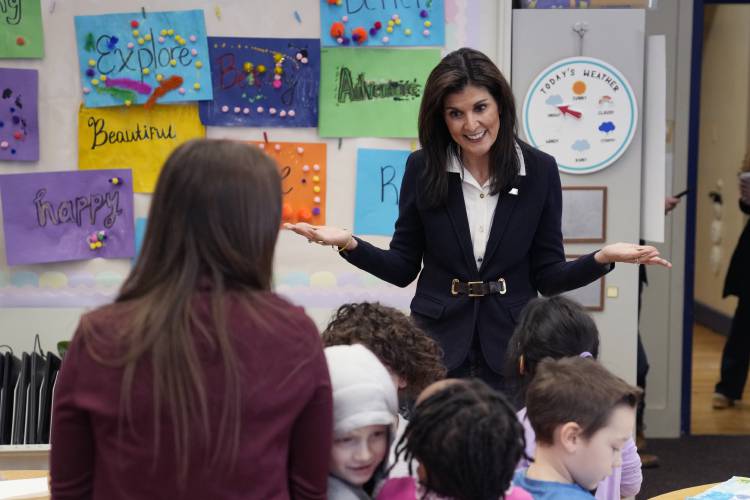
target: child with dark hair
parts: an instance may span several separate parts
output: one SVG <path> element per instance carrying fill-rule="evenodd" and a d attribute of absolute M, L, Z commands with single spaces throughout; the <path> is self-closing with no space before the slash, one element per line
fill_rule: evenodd
<path fill-rule="evenodd" d="M 626 442 L 632 438 L 636 408 L 642 391 L 612 374 L 593 359 L 575 356 L 558 360 L 546 359 L 537 364 L 535 377 L 529 385 L 526 396 L 528 417 L 536 436 L 536 452 L 534 461 L 529 467 L 516 473 L 514 483 L 531 493 L 535 499 L 554 500 L 594 499 L 590 492 L 617 467 L 621 465 L 621 451 Z"/>
<path fill-rule="evenodd" d="M 511 406 L 502 395 L 478 379 L 452 379 L 438 382 L 424 391 L 425 397 L 420 396 L 406 431 L 397 446 L 397 455 L 405 455 L 407 462 L 418 461 L 418 483 L 413 477 L 390 479 L 383 485 L 377 500 L 424 500 L 441 499 L 464 500 L 532 500 L 529 494 L 511 484 L 514 469 L 523 452 L 524 446 L 522 429 Z"/>
<path fill-rule="evenodd" d="M 322 335 L 324 346 L 361 344 L 374 353 L 390 374 L 398 393 L 401 408 L 398 421 L 396 440 L 403 434 L 412 404 L 421 391 L 434 382 L 445 378 L 446 370 L 442 362 L 442 351 L 437 343 L 420 329 L 408 316 L 396 309 L 377 303 L 362 302 L 342 305 L 334 314 Z M 407 476 L 409 474 L 405 463 L 396 459 L 395 453 L 392 449 L 389 459 L 391 477 Z"/>
<path fill-rule="evenodd" d="M 508 357 L 506 363 L 509 378 L 515 378 L 518 382 L 519 400 L 523 401 L 528 386 L 534 378 L 539 364 L 545 358 L 557 359 L 574 356 L 597 358 L 599 351 L 599 335 L 597 327 L 590 315 L 578 303 L 561 296 L 556 296 L 549 298 L 539 298 L 530 302 L 521 315 L 518 325 L 509 343 Z M 641 464 L 634 441 L 631 437 L 626 441 L 621 450 L 622 464 L 614 468 L 612 473 L 597 485 L 595 497 L 600 500 L 617 500 L 621 498 L 634 496 L 639 492 L 642 481 Z M 518 416 L 524 427 L 526 444 L 526 456 L 535 457 L 536 443 L 535 433 L 526 415 L 527 411 L 524 407 L 518 412 Z M 529 462 L 524 457 L 519 464 L 519 468 L 529 467 Z"/>

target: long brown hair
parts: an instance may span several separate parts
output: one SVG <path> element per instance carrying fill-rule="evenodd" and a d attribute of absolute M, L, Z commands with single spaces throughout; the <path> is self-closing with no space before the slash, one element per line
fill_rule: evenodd
<path fill-rule="evenodd" d="M 495 64 L 484 53 L 468 48 L 462 48 L 446 55 L 430 74 L 425 86 L 418 119 L 419 138 L 426 158 L 426 168 L 424 172 L 426 201 L 428 206 L 438 206 L 445 202 L 448 190 L 448 175 L 446 168 L 449 155 L 458 155 L 458 145 L 454 142 L 446 125 L 444 114 L 445 96 L 462 90 L 469 85 L 485 88 L 496 101 L 500 117 L 499 135 L 489 151 L 490 159 L 489 163 L 492 195 L 505 190 L 514 182 L 520 168 L 515 149 L 517 131 L 515 103 L 511 88 Z"/>
<path fill-rule="evenodd" d="M 109 358 L 106 362 L 124 367 L 121 397 L 121 415 L 131 423 L 131 391 L 139 361 L 150 362 L 153 372 L 154 424 L 155 428 L 154 457 L 159 453 L 159 425 L 163 414 L 170 419 L 181 484 L 187 477 L 189 449 L 193 438 L 210 450 L 211 464 L 232 460 L 238 454 L 241 396 L 240 367 L 226 323 L 226 300 L 228 292 L 240 296 L 251 311 L 261 309 L 262 295 L 255 292 L 270 290 L 273 258 L 281 218 L 281 179 L 276 165 L 257 148 L 242 143 L 223 140 L 194 140 L 181 145 L 167 159 L 154 192 L 141 254 L 121 290 L 114 307 L 126 311 L 128 328 L 121 333 L 122 351 L 115 359 Z M 224 369 L 224 394 L 220 422 L 216 428 L 210 423 L 206 384 L 201 359 L 206 351 L 219 358 Z M 210 313 L 199 315 L 194 302 L 201 288 L 210 294 Z"/>

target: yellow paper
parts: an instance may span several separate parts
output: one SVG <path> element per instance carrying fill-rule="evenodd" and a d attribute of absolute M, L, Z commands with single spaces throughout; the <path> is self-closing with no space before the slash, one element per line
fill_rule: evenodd
<path fill-rule="evenodd" d="M 189 140 L 205 136 L 205 129 L 199 119 L 197 103 L 188 105 L 160 105 L 150 110 L 140 107 L 81 108 L 79 114 L 79 169 L 98 169 L 131 168 L 133 172 L 134 192 L 150 193 L 154 190 L 158 176 L 165 160 L 176 147 Z"/>

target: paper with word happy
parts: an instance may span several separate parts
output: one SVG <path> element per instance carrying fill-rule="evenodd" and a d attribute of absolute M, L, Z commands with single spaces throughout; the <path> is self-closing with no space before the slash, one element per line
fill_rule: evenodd
<path fill-rule="evenodd" d="M 91 107 L 144 105 L 149 106 L 159 103 L 169 103 L 208 100 L 213 98 L 204 16 L 202 9 L 201 10 L 110 14 L 75 17 L 76 36 L 84 106 Z"/>
<path fill-rule="evenodd" d="M 0 68 L 0 161 L 37 161 L 39 157 L 38 93 L 38 70 Z"/>
<path fill-rule="evenodd" d="M 0 176 L 0 196 L 2 203 L 6 258 L 8 265 L 14 265 L 102 258 L 128 258 L 134 255 L 133 199 L 131 171 L 127 170 L 103 170 L 87 172 L 49 172 L 25 174 L 10 174 Z"/>
<path fill-rule="evenodd" d="M 97 169 L 128 168 L 133 169 L 133 188 L 135 192 L 152 193 L 164 163 L 173 150 L 186 141 L 205 136 L 205 129 L 199 121 L 197 104 L 188 104 L 156 106 L 150 110 L 141 106 L 128 108 L 121 107 L 111 108 L 81 108 L 79 112 L 78 145 L 79 170 Z"/>
<path fill-rule="evenodd" d="M 326 144 L 319 143 L 272 142 L 254 141 L 247 142 L 264 150 L 267 155 L 277 163 L 282 179 L 282 221 L 291 223 L 300 222 L 305 222 L 317 225 L 326 225 L 326 195 L 327 189 Z"/>
<path fill-rule="evenodd" d="M 359 49 L 333 48 L 321 50 L 321 76 L 319 134 L 323 137 L 417 137 L 417 118 L 425 83 L 429 74 L 441 58 L 439 49 Z"/>
<path fill-rule="evenodd" d="M 44 41 L 41 14 L 40 0 L 0 0 L 0 58 L 42 58 L 44 54 Z"/>
<path fill-rule="evenodd" d="M 443 0 L 320 0 L 321 42 L 324 47 L 341 46 L 357 47 L 363 46 L 443 46 L 445 42 L 445 4 Z"/>
<path fill-rule="evenodd" d="M 214 100 L 200 102 L 200 116 L 203 124 L 221 126 L 270 127 L 316 127 L 318 123 L 318 98 L 320 75 L 320 42 L 316 39 L 295 39 L 208 37 Z"/>

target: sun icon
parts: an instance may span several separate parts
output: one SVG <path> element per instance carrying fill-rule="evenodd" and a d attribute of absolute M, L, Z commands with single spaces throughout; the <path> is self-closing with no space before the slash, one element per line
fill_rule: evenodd
<path fill-rule="evenodd" d="M 581 95 L 585 93 L 587 88 L 586 84 L 582 81 L 578 80 L 573 83 L 572 88 L 573 93 L 577 95 Z"/>

